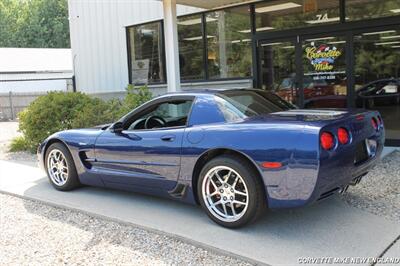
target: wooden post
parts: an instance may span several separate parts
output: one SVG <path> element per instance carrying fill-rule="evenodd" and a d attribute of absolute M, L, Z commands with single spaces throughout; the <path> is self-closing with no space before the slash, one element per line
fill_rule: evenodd
<path fill-rule="evenodd" d="M 14 112 L 14 109 L 12 96 L 12 92 L 10 90 L 9 95 L 9 103 L 11 118 L 11 120 L 14 120 L 14 114 L 15 116 Z"/>

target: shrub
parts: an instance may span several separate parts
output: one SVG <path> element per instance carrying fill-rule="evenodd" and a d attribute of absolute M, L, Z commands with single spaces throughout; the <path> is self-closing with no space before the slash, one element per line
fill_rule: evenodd
<path fill-rule="evenodd" d="M 90 127 L 101 124 L 110 123 L 118 119 L 141 104 L 151 99 L 152 95 L 146 86 L 142 87 L 136 87 L 129 85 L 127 88 L 127 96 L 122 100 L 114 99 L 106 102 L 98 98 L 93 98 L 85 94 L 77 92 L 51 92 L 46 95 L 39 97 L 33 102 L 23 111 L 19 113 L 19 130 L 23 133 L 23 138 L 17 138 L 13 141 L 15 148 L 23 148 L 26 150 L 34 151 L 41 142 L 50 135 L 56 132 L 73 128 L 81 128 Z"/>
<path fill-rule="evenodd" d="M 34 151 L 38 144 L 50 135 L 58 131 L 69 129 L 76 127 L 86 127 L 93 126 L 99 123 L 105 123 L 110 122 L 110 116 L 106 116 L 107 104 L 99 99 L 92 98 L 82 93 L 51 92 L 46 95 L 39 97 L 33 102 L 23 111 L 19 115 L 19 129 L 23 134 L 30 150 Z"/>
<path fill-rule="evenodd" d="M 71 128 L 83 128 L 113 122 L 113 115 L 109 109 L 109 104 L 98 98 L 93 98 L 87 104 L 82 107 L 81 111 L 76 113 L 73 118 L 71 122 Z"/>
<path fill-rule="evenodd" d="M 11 142 L 9 151 L 11 152 L 15 152 L 22 151 L 30 150 L 30 148 L 26 140 L 23 136 L 19 136 L 15 138 Z"/>
<path fill-rule="evenodd" d="M 127 94 L 124 99 L 121 103 L 121 107 L 116 111 L 115 115 L 119 117 L 123 116 L 137 107 L 144 103 L 148 101 L 152 98 L 152 95 L 147 86 L 137 87 L 133 85 L 128 85 L 126 89 L 127 93 Z"/>

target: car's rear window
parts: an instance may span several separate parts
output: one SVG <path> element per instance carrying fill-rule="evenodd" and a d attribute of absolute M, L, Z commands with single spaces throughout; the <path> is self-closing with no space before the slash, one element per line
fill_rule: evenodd
<path fill-rule="evenodd" d="M 278 96 L 268 92 L 259 90 L 233 90 L 229 91 L 224 91 L 216 95 L 216 102 L 220 110 L 223 114 L 227 122 L 234 122 L 249 117 L 283 111 L 294 108 L 296 107 L 280 98 Z"/>

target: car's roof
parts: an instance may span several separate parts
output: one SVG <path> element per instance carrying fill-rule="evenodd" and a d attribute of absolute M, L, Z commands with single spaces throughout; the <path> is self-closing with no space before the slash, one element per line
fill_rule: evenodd
<path fill-rule="evenodd" d="M 382 82 L 393 81 L 400 81 L 400 78 L 383 78 L 385 79 L 380 79 L 372 81 L 366 84 L 367 85 L 378 83 Z"/>

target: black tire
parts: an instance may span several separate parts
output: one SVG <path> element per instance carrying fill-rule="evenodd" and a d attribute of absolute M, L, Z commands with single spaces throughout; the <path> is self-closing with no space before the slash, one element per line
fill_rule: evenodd
<path fill-rule="evenodd" d="M 200 173 L 197 185 L 197 193 L 200 204 L 210 218 L 218 224 L 228 228 L 236 228 L 241 227 L 249 223 L 253 222 L 265 211 L 267 206 L 265 193 L 263 187 L 263 183 L 260 179 L 259 174 L 252 166 L 250 163 L 237 156 L 227 155 L 223 155 L 215 158 L 208 162 L 203 168 Z M 207 203 L 203 196 L 202 186 L 208 172 L 220 166 L 231 168 L 241 176 L 248 190 L 248 203 L 247 208 L 239 219 L 235 221 L 225 221 L 220 219 L 207 207 Z M 231 203 L 227 206 L 232 206 Z M 225 175 L 229 177 L 229 174 Z M 235 177 L 234 173 L 233 177 Z"/>
<path fill-rule="evenodd" d="M 55 189 L 62 191 L 69 191 L 74 189 L 80 186 L 81 185 L 79 181 L 78 175 L 76 169 L 72 156 L 67 147 L 63 144 L 59 142 L 58 142 L 51 144 L 48 148 L 46 152 L 44 164 L 45 166 L 46 172 L 50 182 Z M 67 172 L 67 176 L 65 184 L 59 185 L 53 181 L 51 177 L 48 169 L 49 167 L 49 161 L 48 159 L 49 155 L 54 151 L 60 151 L 64 157 L 66 162 L 68 171 Z"/>

